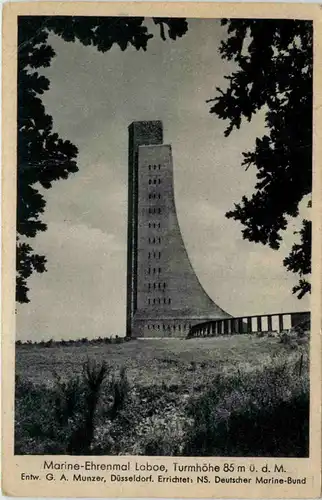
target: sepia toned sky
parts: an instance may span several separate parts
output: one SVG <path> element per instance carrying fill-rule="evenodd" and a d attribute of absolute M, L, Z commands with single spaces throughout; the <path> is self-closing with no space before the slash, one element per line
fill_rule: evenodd
<path fill-rule="evenodd" d="M 45 193 L 47 206 L 44 218 L 49 230 L 38 235 L 33 242 L 37 251 L 48 256 L 47 273 L 34 275 L 30 278 L 30 303 L 17 306 L 17 338 L 34 340 L 106 336 L 125 333 L 126 289 L 127 191 L 127 127 L 134 120 L 163 120 L 164 142 L 172 145 L 174 165 L 176 203 L 181 230 L 193 266 L 206 291 L 221 308 L 234 315 L 303 310 L 309 309 L 308 297 L 299 301 L 290 291 L 298 279 L 283 268 L 282 259 L 289 252 L 294 238 L 293 231 L 299 227 L 300 220 L 291 221 L 281 250 L 277 252 L 266 247 L 243 240 L 239 223 L 225 218 L 225 213 L 246 194 L 251 195 L 255 181 L 255 170 L 241 168 L 242 152 L 253 148 L 255 137 L 264 131 L 263 114 L 259 115 L 226 138 L 223 134 L 226 124 L 209 113 L 210 105 L 205 102 L 216 94 L 216 87 L 225 85 L 224 75 L 233 69 L 233 65 L 221 60 L 218 51 L 219 43 L 226 35 L 226 28 L 220 26 L 219 20 L 190 20 L 188 34 L 176 41 L 161 41 L 157 28 L 151 25 L 156 37 L 149 43 L 147 53 L 130 48 L 123 52 L 116 46 L 104 54 L 78 43 L 67 43 L 56 37 L 49 38 L 57 54 L 50 67 L 42 72 L 50 79 L 51 87 L 43 99 L 47 111 L 53 116 L 55 129 L 62 138 L 71 140 L 79 149 L 79 171 L 68 179 L 59 181 Z"/>

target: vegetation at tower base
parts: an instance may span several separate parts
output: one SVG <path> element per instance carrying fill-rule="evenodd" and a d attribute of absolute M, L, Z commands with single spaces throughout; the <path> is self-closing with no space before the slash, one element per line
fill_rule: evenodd
<path fill-rule="evenodd" d="M 61 37 L 67 42 L 78 40 L 81 44 L 95 46 L 99 52 L 106 52 L 116 43 L 123 51 L 131 45 L 138 50 L 146 50 L 149 41 L 153 36 L 145 25 L 145 19 L 141 17 L 110 17 L 44 16 L 20 16 L 18 22 L 18 141 L 17 164 L 17 260 L 16 298 L 19 303 L 29 302 L 27 280 L 34 271 L 41 273 L 46 271 L 46 257 L 35 252 L 29 241 L 40 231 L 46 231 L 46 224 L 41 221 L 41 216 L 45 211 L 46 201 L 42 191 L 52 187 L 54 181 L 67 178 L 70 174 L 78 171 L 77 162 L 78 148 L 67 140 L 63 140 L 53 129 L 53 119 L 46 112 L 40 97 L 49 89 L 50 81 L 45 77 L 39 74 L 37 70 L 50 66 L 55 53 L 48 41 L 49 34 L 53 33 Z M 153 18 L 154 23 L 160 27 L 160 36 L 165 41 L 167 36 L 173 40 L 184 35 L 188 29 L 186 19 L 170 18 Z"/>
<path fill-rule="evenodd" d="M 249 122 L 257 111 L 264 110 L 265 116 L 266 132 L 263 137 L 257 138 L 254 150 L 243 153 L 244 157 L 242 165 L 247 169 L 252 165 L 257 168 L 257 182 L 254 193 L 250 198 L 243 196 L 241 202 L 225 215 L 239 221 L 246 227 L 242 230 L 243 238 L 279 249 L 282 239 L 282 232 L 287 228 L 288 218 L 299 215 L 299 204 L 304 197 L 311 194 L 312 188 L 312 83 L 313 61 L 313 25 L 311 21 L 291 20 L 223 20 L 222 24 L 228 26 L 228 38 L 219 46 L 222 58 L 236 63 L 239 67 L 226 77 L 229 85 L 224 89 L 217 88 L 218 95 L 208 101 L 214 103 L 209 111 L 229 122 L 225 132 L 226 137 L 235 129 L 239 129 L 244 118 Z M 300 243 L 295 243 L 290 254 L 284 261 L 287 270 L 298 273 L 300 278 L 298 285 L 293 288 L 293 292 L 300 298 L 310 291 L 309 275 L 311 271 L 311 222 L 304 219 L 300 237 Z"/>
<path fill-rule="evenodd" d="M 45 347 L 22 345 L 17 346 L 15 420 L 15 453 L 20 454 L 57 454 L 201 456 L 257 456 L 308 457 L 309 421 L 309 375 L 308 338 L 296 343 L 283 341 L 267 336 L 234 335 L 225 337 L 185 340 L 175 339 L 132 341 L 121 344 L 102 344 L 99 349 L 88 345 Z M 53 369 L 64 375 L 53 377 Z M 250 349 L 253 355 L 249 362 Z"/>

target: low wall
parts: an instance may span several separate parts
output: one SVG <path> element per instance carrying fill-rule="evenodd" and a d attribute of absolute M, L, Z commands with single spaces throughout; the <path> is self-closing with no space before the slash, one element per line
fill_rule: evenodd
<path fill-rule="evenodd" d="M 269 332 L 276 331 L 280 333 L 285 329 L 293 328 L 309 322 L 310 320 L 310 311 L 306 311 L 302 312 L 276 313 L 269 314 L 245 316 L 209 321 L 195 325 L 191 328 L 188 334 L 187 338 L 196 337 L 202 337 L 222 335 L 243 334 L 247 333 L 249 334 L 261 332 Z"/>

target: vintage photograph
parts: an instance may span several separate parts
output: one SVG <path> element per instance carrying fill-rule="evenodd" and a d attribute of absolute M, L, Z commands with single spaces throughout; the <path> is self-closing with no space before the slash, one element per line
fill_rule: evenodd
<path fill-rule="evenodd" d="M 312 206 L 313 21 L 300 19 L 98 16 L 92 15 L 20 15 L 17 19 L 17 194 L 14 455 L 39 455 L 185 457 L 310 457 L 310 375 Z"/>

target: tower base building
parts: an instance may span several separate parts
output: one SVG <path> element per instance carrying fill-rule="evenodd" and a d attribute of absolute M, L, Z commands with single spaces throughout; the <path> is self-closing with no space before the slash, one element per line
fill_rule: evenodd
<path fill-rule="evenodd" d="M 128 263 L 127 286 L 127 337 L 185 337 L 192 326 L 206 321 L 232 317 L 221 309 L 207 294 L 200 283 L 190 262 L 182 237 L 177 217 L 175 205 L 173 175 L 173 166 L 171 146 L 163 144 L 163 127 L 160 121 L 133 122 L 129 128 L 129 185 L 128 208 Z"/>

